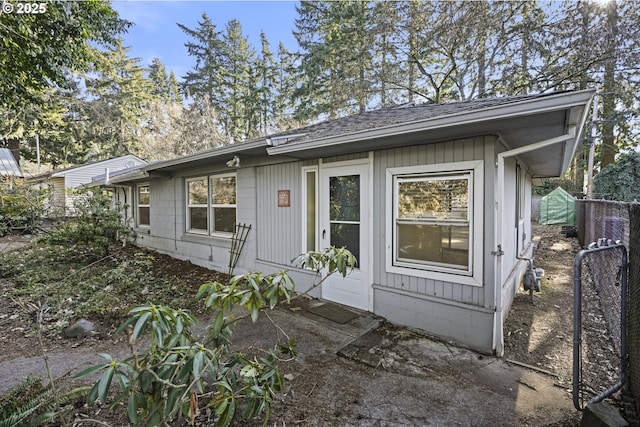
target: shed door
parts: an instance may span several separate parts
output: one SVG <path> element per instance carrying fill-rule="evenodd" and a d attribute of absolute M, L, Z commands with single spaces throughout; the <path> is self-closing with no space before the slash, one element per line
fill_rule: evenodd
<path fill-rule="evenodd" d="M 370 252 L 369 243 L 369 194 L 368 190 L 369 168 L 367 164 L 329 167 L 321 169 L 320 227 L 319 234 L 321 247 L 325 249 L 331 246 L 345 247 L 355 255 L 358 261 L 357 268 L 344 278 L 338 274 L 334 274 L 323 283 L 322 290 L 322 298 L 342 304 L 365 310 L 369 309 L 370 286 L 369 273 Z"/>

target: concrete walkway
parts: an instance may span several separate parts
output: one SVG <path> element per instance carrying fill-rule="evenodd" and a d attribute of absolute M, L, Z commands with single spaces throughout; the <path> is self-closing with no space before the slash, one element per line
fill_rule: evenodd
<path fill-rule="evenodd" d="M 254 325 L 246 319 L 235 329 L 234 346 L 249 349 L 272 348 L 276 339 L 287 340 L 283 333 L 297 340 L 298 358 L 280 365 L 287 379 L 286 389 L 272 409 L 269 425 L 336 426 L 538 426 L 554 424 L 569 425 L 567 420 L 575 419 L 570 392 L 558 385 L 554 377 L 508 364 L 500 359 L 480 354 L 419 335 L 405 329 L 386 324 L 370 313 L 360 313 L 355 319 L 342 324 L 314 314 L 299 306 L 277 308 Z M 0 394 L 28 375 L 45 373 L 41 357 L 35 356 L 31 358 L 20 358 L 0 363 Z M 103 360 L 92 353 L 96 350 L 80 346 L 72 351 L 51 353 L 49 357 L 56 375 L 78 371 Z M 126 346 L 122 342 L 112 351 L 126 355 Z"/>

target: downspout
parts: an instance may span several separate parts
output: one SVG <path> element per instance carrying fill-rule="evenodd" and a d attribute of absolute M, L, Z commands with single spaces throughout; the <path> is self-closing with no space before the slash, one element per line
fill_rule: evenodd
<path fill-rule="evenodd" d="M 576 133 L 576 126 L 569 126 L 569 131 L 563 135 L 538 142 L 522 147 L 505 151 L 498 154 L 496 163 L 497 173 L 496 198 L 495 206 L 496 207 L 494 227 L 495 241 L 494 251 L 492 254 L 496 256 L 496 260 L 494 264 L 494 299 L 495 305 L 493 339 L 493 347 L 496 355 L 502 356 L 504 352 L 503 311 L 502 278 L 503 236 L 504 204 L 505 158 L 509 158 L 540 149 L 555 144 L 562 143 L 575 137 Z"/>

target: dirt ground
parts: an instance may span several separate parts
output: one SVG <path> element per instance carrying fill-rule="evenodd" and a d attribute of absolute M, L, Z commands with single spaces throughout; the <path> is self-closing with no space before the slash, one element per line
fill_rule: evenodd
<path fill-rule="evenodd" d="M 447 343 L 433 343 L 410 331 L 382 322 L 374 332 L 380 341 L 378 345 L 386 358 L 379 358 L 379 365 L 394 376 L 382 383 L 380 370 L 335 356 L 335 351 L 354 339 L 370 324 L 360 325 L 361 329 L 335 328 L 336 338 L 330 343 L 328 338 L 310 338 L 328 340 L 324 350 L 301 355 L 301 360 L 283 365 L 283 371 L 290 374 L 285 392 L 274 406 L 269 425 L 377 425 L 381 426 L 422 425 L 449 425 L 446 419 L 426 410 L 433 402 L 424 402 L 424 417 L 420 419 L 398 412 L 395 401 L 422 388 L 438 389 L 438 384 L 448 380 L 446 370 L 452 367 L 449 356 L 454 355 L 467 366 L 464 377 L 453 380 L 454 387 L 482 387 L 469 382 L 478 380 L 479 374 L 488 384 L 498 382 L 492 370 L 499 366 L 524 390 L 560 394 L 561 398 L 556 408 L 541 410 L 534 398 L 519 400 L 518 405 L 532 405 L 528 408 L 518 408 L 517 424 L 535 426 L 549 425 L 562 426 L 578 425 L 581 413 L 570 409 L 572 364 L 573 260 L 579 248 L 576 239 L 564 237 L 559 226 L 536 226 L 533 234 L 541 237 L 535 256 L 536 266 L 546 269 L 541 292 L 536 295 L 532 305 L 527 293 L 519 290 L 505 325 L 505 356 L 501 361 L 456 348 Z M 0 395 L 14 383 L 28 374 L 42 372 L 42 362 L 39 357 L 37 340 L 29 316 L 9 295 L 13 285 L 9 280 L 0 278 L 0 348 L 0 363 L 12 361 L 23 368 L 15 369 L 15 377 L 0 378 Z M 108 319 L 103 319 L 98 326 L 100 334 L 92 338 L 68 340 L 61 337 L 46 339 L 45 346 L 52 356 L 52 365 L 76 357 L 78 364 L 89 363 L 92 355 L 104 351 L 117 354 L 127 352 L 124 338 L 112 335 L 118 324 L 110 324 Z M 462 401 L 451 402 L 450 397 L 439 403 L 450 406 L 445 411 L 469 412 L 469 418 L 456 418 L 455 425 L 497 425 L 490 412 L 485 418 L 474 418 L 473 405 Z M 122 419 L 103 408 L 97 409 L 79 406 L 76 413 L 78 419 L 98 419 L 109 425 L 122 425 Z M 601 314 L 595 313 L 584 318 L 593 322 L 591 329 L 599 331 L 591 341 L 593 345 L 601 345 L 605 360 L 610 346 L 601 325 Z M 194 278 L 194 266 L 168 257 L 157 257 L 167 271 L 189 270 L 189 277 Z M 0 253 L 28 243 L 28 235 L 0 238 Z M 369 397 L 368 388 L 384 387 L 388 401 L 376 401 Z M 616 374 L 609 361 L 604 362 L 603 382 Z M 298 320 L 299 334 L 311 333 L 314 326 Z M 432 365 L 428 365 L 419 357 L 437 348 Z M 443 364 L 437 365 L 438 352 L 443 352 Z M 283 321 L 290 321 L 291 313 L 282 313 Z M 505 395 L 515 393 L 510 387 L 505 386 Z M 210 421 L 203 415 L 202 426 Z M 67 374 L 63 368 L 54 375 Z M 363 317 L 370 322 L 374 318 L 368 315 Z M 330 384 L 326 382 L 327 375 L 332 375 Z M 432 394 L 425 399 L 438 400 Z M 502 425 L 515 425 L 515 420 Z"/>

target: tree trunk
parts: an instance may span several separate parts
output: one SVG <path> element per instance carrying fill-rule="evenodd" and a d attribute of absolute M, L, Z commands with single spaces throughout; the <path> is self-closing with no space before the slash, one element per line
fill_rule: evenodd
<path fill-rule="evenodd" d="M 600 165 L 601 169 L 614 162 L 617 149 L 614 132 L 615 128 L 616 103 L 615 88 L 615 71 L 617 59 L 617 47 L 616 43 L 617 37 L 617 5 L 615 1 L 611 1 L 608 5 L 607 12 L 607 49 L 604 67 L 604 76 L 602 100 L 602 155 Z"/>

